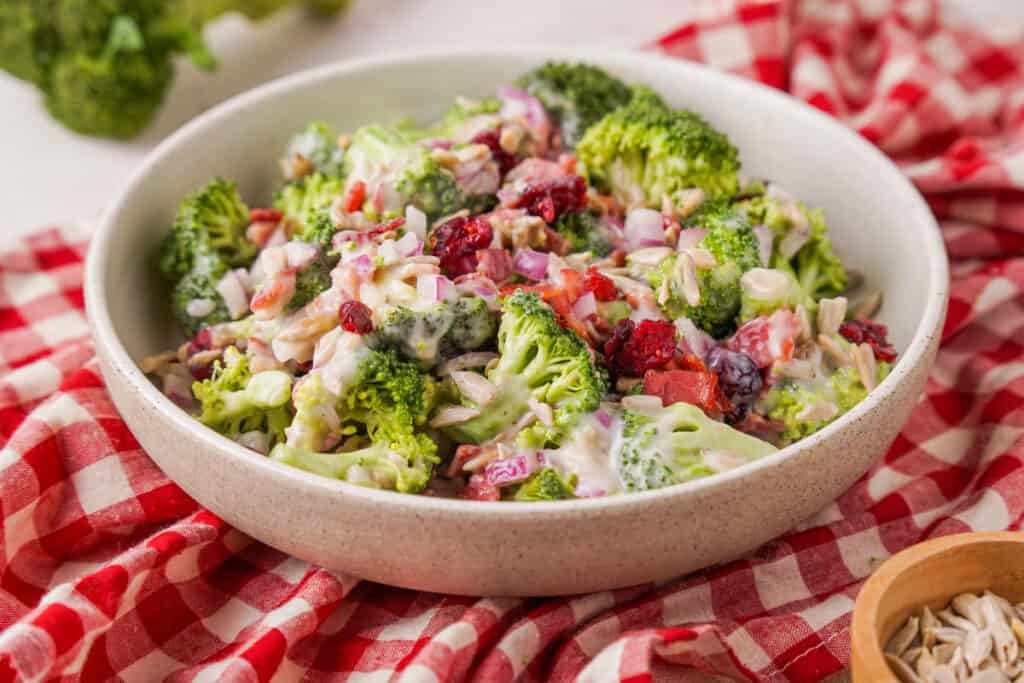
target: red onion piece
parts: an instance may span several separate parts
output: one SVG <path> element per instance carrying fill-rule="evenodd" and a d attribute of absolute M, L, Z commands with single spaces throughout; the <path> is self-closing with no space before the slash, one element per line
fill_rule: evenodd
<path fill-rule="evenodd" d="M 627 248 L 631 250 L 647 246 L 665 245 L 664 231 L 661 214 L 657 211 L 645 208 L 638 208 L 630 211 L 626 218 L 624 232 Z"/>
<path fill-rule="evenodd" d="M 372 276 L 376 268 L 374 261 L 368 254 L 361 254 L 352 261 L 354 267 L 356 272 L 361 278 L 366 279 Z"/>
<path fill-rule="evenodd" d="M 575 494 L 576 496 L 582 498 L 587 498 L 602 497 L 608 494 L 604 489 L 581 484 L 576 487 Z"/>
<path fill-rule="evenodd" d="M 597 303 L 593 292 L 587 292 L 578 299 L 573 305 L 572 309 L 574 316 L 581 320 L 584 320 L 597 313 Z"/>
<path fill-rule="evenodd" d="M 417 277 L 417 293 L 419 297 L 432 301 L 438 302 L 446 300 L 452 300 L 458 297 L 454 283 L 446 277 L 441 275 L 424 274 Z"/>
<path fill-rule="evenodd" d="M 595 417 L 601 425 L 605 428 L 610 428 L 612 419 L 610 414 L 603 409 L 600 409 L 594 413 Z"/>
<path fill-rule="evenodd" d="M 709 335 L 699 328 L 687 317 L 683 316 L 675 320 L 675 325 L 677 330 L 686 344 L 692 352 L 701 358 L 705 358 L 707 354 L 716 344 L 715 340 Z"/>
<path fill-rule="evenodd" d="M 701 228 L 690 228 L 681 231 L 677 242 L 677 250 L 682 251 L 688 249 L 697 247 L 707 234 L 708 230 Z"/>
<path fill-rule="evenodd" d="M 421 255 L 423 252 L 423 243 L 412 231 L 408 232 L 395 242 L 395 246 L 399 254 L 403 257 L 409 257 Z"/>
<path fill-rule="evenodd" d="M 525 91 L 508 85 L 498 87 L 498 97 L 503 100 L 504 104 L 500 113 L 503 117 L 514 116 L 520 114 L 524 115 L 531 128 L 537 130 L 550 129 L 550 124 L 546 111 L 540 101 Z"/>
<path fill-rule="evenodd" d="M 502 283 L 511 277 L 514 272 L 514 266 L 513 261 L 507 250 L 499 248 L 490 248 L 477 251 L 478 264 L 476 270 L 496 283 Z"/>
<path fill-rule="evenodd" d="M 429 148 L 436 149 L 450 149 L 453 145 L 453 141 L 449 139 L 439 138 L 429 138 L 422 141 L 422 143 Z"/>
<path fill-rule="evenodd" d="M 519 274 L 537 281 L 542 280 L 546 277 L 548 266 L 549 255 L 546 253 L 538 252 L 528 248 L 521 248 L 516 251 L 513 260 L 514 271 Z"/>
<path fill-rule="evenodd" d="M 531 474 L 544 464 L 543 453 L 537 452 L 519 455 L 509 458 L 489 463 L 484 471 L 484 477 L 492 486 L 500 487 L 519 483 L 529 478 Z"/>

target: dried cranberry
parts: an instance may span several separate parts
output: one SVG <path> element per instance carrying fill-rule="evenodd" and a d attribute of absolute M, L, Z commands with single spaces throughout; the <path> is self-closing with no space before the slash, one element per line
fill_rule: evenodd
<path fill-rule="evenodd" d="M 586 205 L 586 182 L 581 176 L 567 175 L 553 180 L 528 185 L 514 202 L 511 208 L 525 208 L 530 214 L 541 217 L 547 223 L 553 223 L 561 214 L 582 211 Z"/>
<path fill-rule="evenodd" d="M 733 406 L 740 407 L 745 407 L 754 403 L 759 395 L 763 385 L 763 379 L 759 368 L 752 358 L 743 352 L 733 351 L 720 347 L 714 347 L 709 352 L 707 358 L 707 367 L 718 375 L 720 385 Z"/>
<path fill-rule="evenodd" d="M 273 208 L 252 208 L 250 211 L 250 222 L 269 222 L 276 223 L 282 220 L 283 216 L 283 212 L 281 210 Z"/>
<path fill-rule="evenodd" d="M 453 278 L 475 271 L 477 266 L 477 251 L 488 248 L 493 240 L 493 230 L 487 219 L 480 217 L 467 218 L 461 215 L 449 220 L 434 230 L 429 239 L 430 252 L 439 258 L 441 267 L 445 274 Z"/>
<path fill-rule="evenodd" d="M 606 302 L 615 300 L 618 296 L 617 288 L 612 280 L 592 267 L 588 272 L 585 280 L 584 287 L 585 291 L 593 292 L 595 298 L 599 301 Z"/>
<path fill-rule="evenodd" d="M 839 329 L 839 333 L 846 339 L 855 344 L 867 343 L 873 349 L 875 357 L 880 361 L 892 362 L 896 357 L 896 350 L 887 340 L 888 329 L 885 325 L 867 320 L 860 319 L 843 322 Z"/>
<path fill-rule="evenodd" d="M 647 370 L 662 367 L 672 359 L 676 345 L 674 324 L 664 321 L 644 320 L 638 325 L 631 320 L 625 319 L 618 322 L 604 349 L 606 360 L 613 371 L 619 375 L 639 377 Z"/>
<path fill-rule="evenodd" d="M 370 333 L 373 329 L 372 313 L 366 305 L 354 300 L 349 300 L 342 303 L 339 307 L 339 316 L 342 326 L 345 330 L 356 334 L 363 335 Z"/>
<path fill-rule="evenodd" d="M 497 164 L 501 175 L 504 175 L 516 165 L 517 161 L 514 155 L 507 152 L 500 146 L 500 129 L 483 131 L 471 139 L 473 143 L 486 145 L 490 150 L 492 157 Z"/>
<path fill-rule="evenodd" d="M 190 356 L 198 352 L 213 349 L 212 334 L 208 327 L 202 327 L 190 342 L 187 354 Z"/>

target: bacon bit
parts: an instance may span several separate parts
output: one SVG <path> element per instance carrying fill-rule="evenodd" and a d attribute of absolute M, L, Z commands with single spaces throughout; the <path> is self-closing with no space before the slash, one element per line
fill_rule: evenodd
<path fill-rule="evenodd" d="M 358 179 L 350 188 L 346 196 L 344 203 L 343 208 L 346 213 L 352 213 L 358 210 L 364 202 L 366 197 L 366 186 L 364 181 Z"/>
<path fill-rule="evenodd" d="M 756 413 L 748 412 L 742 419 L 733 425 L 737 430 L 760 438 L 776 446 L 781 446 L 781 434 L 785 431 L 786 427 L 785 423 L 780 420 L 769 420 Z"/>
<path fill-rule="evenodd" d="M 277 228 L 279 223 L 278 221 L 254 221 L 246 228 L 246 239 L 250 242 L 262 248 L 267 243 L 271 236 Z"/>
<path fill-rule="evenodd" d="M 396 217 L 378 225 L 366 232 L 366 235 L 371 238 L 396 230 L 404 225 L 406 221 L 406 217 Z"/>
<path fill-rule="evenodd" d="M 284 216 L 283 211 L 275 208 L 252 208 L 250 211 L 250 222 L 269 222 L 278 223 Z"/>
<path fill-rule="evenodd" d="M 600 302 L 606 302 L 613 301 L 618 298 L 618 291 L 613 281 L 609 278 L 601 273 L 595 268 L 591 267 L 588 272 L 585 280 L 584 287 L 585 291 L 593 292 L 596 299 Z"/>
<path fill-rule="evenodd" d="M 569 250 L 569 242 L 560 234 L 549 226 L 544 225 L 545 246 L 549 252 L 552 252 L 560 256 L 565 256 Z"/>
<path fill-rule="evenodd" d="M 288 301 L 294 293 L 296 278 L 296 269 L 288 269 L 280 273 L 270 283 L 255 294 L 251 302 L 250 306 L 258 320 L 267 320 L 274 317 Z"/>
<path fill-rule="evenodd" d="M 500 288 L 499 292 L 501 296 L 506 297 L 518 290 L 528 291 L 537 293 L 551 307 L 560 326 L 575 332 L 585 341 L 590 339 L 589 332 L 583 323 L 572 314 L 572 304 L 563 288 L 550 283 L 543 283 L 531 286 L 519 284 L 507 285 Z"/>
<path fill-rule="evenodd" d="M 501 496 L 499 489 L 491 484 L 482 473 L 476 473 L 471 476 L 467 485 L 460 497 L 467 500 L 480 501 L 499 501 Z"/>
<path fill-rule="evenodd" d="M 563 153 L 558 158 L 558 164 L 566 174 L 575 174 L 577 163 L 577 159 L 573 154 Z"/>
<path fill-rule="evenodd" d="M 626 265 L 628 253 L 624 250 L 620 249 L 616 249 L 611 252 L 608 258 L 614 263 L 616 267 L 622 267 Z"/>
<path fill-rule="evenodd" d="M 583 276 L 578 272 L 570 268 L 562 268 L 560 273 L 563 283 L 563 288 L 570 302 L 575 302 L 586 290 Z"/>
<path fill-rule="evenodd" d="M 514 274 L 512 257 L 507 250 L 498 248 L 488 248 L 476 251 L 477 263 L 477 272 L 489 278 L 496 283 L 501 283 L 509 279 Z"/>
<path fill-rule="evenodd" d="M 717 406 L 717 393 L 718 377 L 714 372 L 697 372 L 689 370 L 675 370 L 659 371 L 651 369 L 645 373 L 643 379 L 645 394 L 659 397 L 665 407 L 680 402 L 696 405 L 706 412 L 715 410 Z"/>
<path fill-rule="evenodd" d="M 454 478 L 461 475 L 464 464 L 480 454 L 483 450 L 481 446 L 466 444 L 462 444 L 457 447 L 447 467 L 444 472 L 444 476 L 450 478 Z"/>

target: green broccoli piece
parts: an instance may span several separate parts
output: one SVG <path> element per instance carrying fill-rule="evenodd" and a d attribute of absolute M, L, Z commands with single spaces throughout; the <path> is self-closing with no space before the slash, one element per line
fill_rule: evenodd
<path fill-rule="evenodd" d="M 249 222 L 249 210 L 239 195 L 235 183 L 216 178 L 204 187 L 188 195 L 179 207 L 171 232 L 165 238 L 161 246 L 159 268 L 164 276 L 172 280 L 180 278 L 192 270 L 195 261 L 199 255 L 213 255 L 225 265 L 231 267 L 246 266 L 254 259 L 258 248 L 246 239 L 245 232 Z"/>
<path fill-rule="evenodd" d="M 193 337 L 201 327 L 212 325 L 233 320 L 222 297 L 216 289 L 217 284 L 228 269 L 215 255 L 200 255 L 195 259 L 193 268 L 174 285 L 171 297 L 172 312 L 189 338 Z M 194 302 L 207 302 L 212 308 L 201 315 L 193 315 L 196 311 Z"/>
<path fill-rule="evenodd" d="M 485 300 L 478 298 L 461 298 L 451 303 L 441 302 L 425 310 L 414 310 L 404 307 L 398 307 L 388 312 L 376 327 L 367 344 L 377 348 L 392 348 L 406 358 L 418 362 L 423 370 L 432 368 L 446 358 L 465 352 L 479 349 L 490 343 L 497 333 L 498 321 L 496 313 L 489 308 Z"/>
<path fill-rule="evenodd" d="M 403 128 L 402 132 L 412 139 L 438 138 L 451 139 L 463 139 L 468 136 L 460 135 L 460 130 L 470 121 L 481 116 L 491 116 L 498 113 L 502 105 L 501 101 L 496 97 L 487 97 L 478 101 L 462 99 L 455 102 L 445 113 L 438 125 L 427 129 Z"/>
<path fill-rule="evenodd" d="M 513 497 L 513 501 L 524 502 L 568 500 L 575 498 L 575 491 L 577 483 L 577 477 L 574 473 L 563 479 L 555 469 L 547 467 L 537 472 L 529 479 L 518 487 Z"/>
<path fill-rule="evenodd" d="M 300 269 L 296 275 L 295 291 L 285 309 L 290 312 L 299 310 L 332 285 L 331 274 L 332 267 L 327 258 L 321 253 L 312 262 Z"/>
<path fill-rule="evenodd" d="M 586 130 L 576 149 L 581 168 L 593 187 L 612 193 L 623 205 L 633 206 L 639 203 L 659 208 L 665 195 L 677 201 L 680 191 L 699 187 L 711 198 L 732 196 L 737 191 L 740 162 L 737 151 L 726 136 L 713 128 L 698 115 L 689 111 L 669 109 L 649 95 L 636 98 L 626 105 L 617 109 Z"/>
<path fill-rule="evenodd" d="M 467 207 L 469 200 L 460 188 L 453 174 L 439 165 L 432 157 L 429 149 L 413 141 L 402 132 L 377 125 L 370 125 L 357 130 L 346 153 L 344 167 L 349 181 L 366 178 L 385 172 L 401 200 L 401 206 L 414 205 L 426 214 L 429 222 Z M 363 207 L 363 213 L 376 217 L 372 197 L 368 197 Z"/>
<path fill-rule="evenodd" d="M 792 273 L 807 296 L 815 300 L 841 295 L 847 285 L 847 276 L 842 263 L 833 250 L 822 209 L 811 210 L 801 202 L 790 203 L 767 195 L 762 195 L 739 203 L 738 208 L 749 216 L 751 222 L 763 224 L 771 228 L 775 236 L 772 260 L 773 267 Z M 808 237 L 801 247 L 789 258 L 782 252 L 787 240 L 800 239 L 795 231 L 798 222 L 807 224 Z"/>
<path fill-rule="evenodd" d="M 815 433 L 851 409 L 867 396 L 867 392 L 855 368 L 845 367 L 837 370 L 814 390 L 808 388 L 791 380 L 782 381 L 762 397 L 759 404 L 759 411 L 771 419 L 780 421 L 786 426 L 780 438 L 786 443 L 791 443 Z M 822 401 L 829 401 L 839 409 L 831 418 L 812 420 L 801 419 L 797 417 L 802 411 Z M 884 361 L 878 363 L 878 381 L 885 378 L 891 369 L 891 365 Z"/>
<path fill-rule="evenodd" d="M 0 4 L 0 67 L 39 86 L 49 112 L 71 129 L 84 134 L 122 138 L 134 137 L 149 124 L 159 107 L 173 78 L 173 58 L 178 54 L 185 54 L 202 69 L 212 69 L 217 64 L 202 38 L 203 27 L 222 14 L 236 10 L 256 19 L 296 0 L 70 0 L 7 0 Z M 310 0 L 310 6 L 328 10 L 338 0 Z"/>
<path fill-rule="evenodd" d="M 570 252 L 574 253 L 583 252 L 589 252 L 596 257 L 602 258 L 608 255 L 613 249 L 613 243 L 608 231 L 602 223 L 598 215 L 589 211 L 573 213 L 565 213 L 558 217 L 552 227 L 558 233 L 567 240 Z"/>
<path fill-rule="evenodd" d="M 343 169 L 344 151 L 338 144 L 338 137 L 325 122 L 312 122 L 301 132 L 295 135 L 290 141 L 286 151 L 286 158 L 290 159 L 299 154 L 311 163 L 315 172 L 325 176 L 339 178 L 343 176 Z"/>
<path fill-rule="evenodd" d="M 326 176 L 321 173 L 314 173 L 288 183 L 275 194 L 274 206 L 283 212 L 288 219 L 295 222 L 297 229 L 294 233 L 295 238 L 325 247 L 330 246 L 331 236 L 338 230 L 330 216 L 330 208 L 335 199 L 343 193 L 343 184 L 340 179 Z"/>
<path fill-rule="evenodd" d="M 587 64 L 556 62 L 548 62 L 520 76 L 516 84 L 537 98 L 560 129 L 563 143 L 568 148 L 574 148 L 585 131 L 613 110 L 630 102 L 632 91 L 629 86 L 601 69 Z"/>
<path fill-rule="evenodd" d="M 520 433 L 520 440 L 533 446 L 540 444 L 557 445 L 582 414 L 595 410 L 607 388 L 607 379 L 602 369 L 594 363 L 588 346 L 577 334 L 559 326 L 551 309 L 535 293 L 519 290 L 505 300 L 498 335 L 499 361 L 486 375 L 498 387 L 498 396 L 477 418 L 444 429 L 457 442 L 478 444 L 491 438 L 517 421 L 528 409 L 529 398 L 547 404 L 553 408 L 553 424 L 548 426 L 538 423 Z"/>
<path fill-rule="evenodd" d="M 202 423 L 231 438 L 250 431 L 258 431 L 269 434 L 271 445 L 284 441 L 284 431 L 291 420 L 289 401 L 291 397 L 292 379 L 287 372 L 272 370 L 252 374 L 245 356 L 233 346 L 224 350 L 223 359 L 215 362 L 213 375 L 208 379 L 193 383 L 193 392 L 202 407 L 198 418 Z"/>
<path fill-rule="evenodd" d="M 702 214 L 697 224 L 708 232 L 697 246 L 709 250 L 717 264 L 709 269 L 697 269 L 697 279 L 701 300 L 695 306 L 688 303 L 683 293 L 682 275 L 677 256 L 673 255 L 653 269 L 634 269 L 637 275 L 647 280 L 657 292 L 668 294 L 659 298 L 659 304 L 669 318 L 688 317 L 699 327 L 718 339 L 728 336 L 735 328 L 735 319 L 740 312 L 742 299 L 741 276 L 747 271 L 761 265 L 757 239 L 749 223 L 742 215 L 727 209 Z"/>
<path fill-rule="evenodd" d="M 701 409 L 693 405 L 682 402 L 651 411 L 622 411 L 623 433 L 621 441 L 612 454 L 613 461 L 624 488 L 629 491 L 643 491 L 681 483 L 712 474 L 714 470 L 703 460 L 708 451 L 724 451 L 751 460 L 776 452 L 775 447 L 766 442 L 738 431 L 727 425 L 707 417 Z"/>

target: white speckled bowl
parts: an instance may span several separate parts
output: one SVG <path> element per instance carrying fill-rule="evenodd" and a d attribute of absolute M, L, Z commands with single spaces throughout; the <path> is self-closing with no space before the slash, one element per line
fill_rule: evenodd
<path fill-rule="evenodd" d="M 689 63 L 635 54 L 560 50 L 512 49 L 408 54 L 332 65 L 270 83 L 213 109 L 172 135 L 149 156 L 108 211 L 92 244 L 87 267 L 87 306 L 104 375 L 117 407 L 144 448 L 190 495 L 242 531 L 295 556 L 383 583 L 447 593 L 482 595 L 551 595 L 610 589 L 679 575 L 747 552 L 817 512 L 852 484 L 885 451 L 921 393 L 937 347 L 947 298 L 947 260 L 934 220 L 922 199 L 892 164 L 866 142 L 822 114 L 775 91 Z M 216 174 L 237 180 L 250 203 L 267 199 L 278 178 L 276 160 L 290 133 L 321 117 L 343 130 L 373 120 L 437 115 L 457 94 L 482 95 L 537 63 L 550 58 L 588 60 L 629 81 L 651 85 L 672 104 L 695 109 L 728 134 L 740 150 L 748 175 L 770 178 L 827 213 L 839 252 L 887 294 L 882 316 L 901 355 L 892 373 L 862 404 L 818 434 L 776 454 L 723 475 L 649 493 L 558 503 L 476 503 L 381 492 L 315 476 L 260 457 L 200 425 L 165 398 L 136 367 L 137 359 L 174 345 L 181 337 L 166 312 L 166 290 L 159 282 L 150 259 L 182 196 Z"/>

